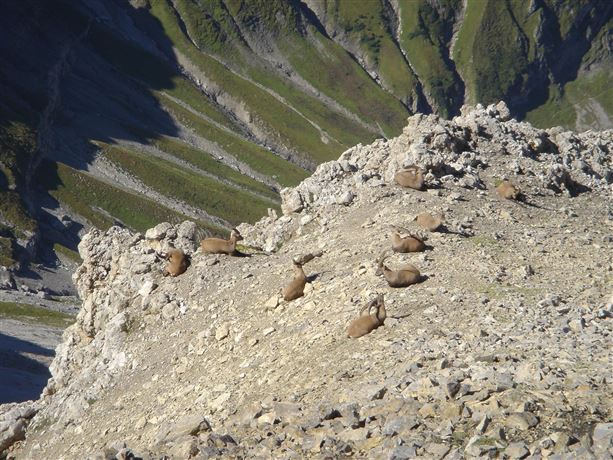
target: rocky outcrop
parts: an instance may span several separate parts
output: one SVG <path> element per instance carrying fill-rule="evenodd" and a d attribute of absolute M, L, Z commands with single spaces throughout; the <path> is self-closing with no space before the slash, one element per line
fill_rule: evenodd
<path fill-rule="evenodd" d="M 504 105 L 467 109 L 450 122 L 431 116 L 413 116 L 399 138 L 351 148 L 337 161 L 326 163 L 298 187 L 284 190 L 284 216 L 271 213 L 255 226 L 240 226 L 248 258 L 201 254 L 196 248 L 194 224 L 161 224 L 141 235 L 116 226 L 105 232 L 91 230 L 78 246 L 83 262 L 73 277 L 84 304 L 75 323 L 66 332 L 51 369 L 52 376 L 28 429 L 27 440 L 15 450 L 17 458 L 141 457 L 146 458 L 274 457 L 293 458 L 354 456 L 358 458 L 472 458 L 480 456 L 606 458 L 612 449 L 609 349 L 613 312 L 608 274 L 612 269 L 610 226 L 606 212 L 611 196 L 611 132 L 586 137 L 536 129 L 508 118 Z M 376 273 L 376 259 L 389 245 L 387 231 L 391 224 L 410 227 L 413 216 L 426 210 L 446 213 L 446 232 L 429 234 L 427 253 L 395 255 L 389 264 L 415 263 L 425 279 L 406 289 L 392 289 Z M 367 302 L 383 293 L 388 315 L 384 325 L 360 339 L 347 339 L 345 329 Z M 285 303 L 278 291 L 291 277 L 291 257 L 317 250 L 324 254 L 309 263 L 309 278 L 302 297 Z M 395 170 L 414 163 L 427 170 L 427 191 L 404 190 L 390 182 Z M 158 255 L 172 246 L 182 248 L 192 259 L 187 272 L 175 278 L 162 276 L 165 263 Z M 526 197 L 524 202 L 499 200 L 494 181 L 505 178 L 518 184 Z M 557 164 L 569 174 L 549 173 Z"/>
<path fill-rule="evenodd" d="M 281 190 L 283 218 L 277 220 L 268 216 L 254 226 L 243 224 L 240 228 L 248 243 L 272 252 L 298 228 L 312 221 L 311 213 L 337 203 L 348 204 L 361 195 L 361 190 L 391 182 L 398 169 L 416 164 L 428 172 L 426 179 L 429 187 L 445 187 L 453 184 L 468 189 L 484 189 L 485 185 L 480 176 L 485 169 L 502 160 L 499 178 L 510 175 L 535 176 L 545 188 L 557 193 L 563 192 L 572 195 L 588 189 L 607 195 L 613 194 L 613 131 L 589 132 L 578 134 L 558 128 L 542 130 L 511 118 L 506 103 L 487 106 L 463 107 L 461 115 L 447 121 L 436 115 L 413 115 L 401 135 L 388 141 L 379 139 L 369 146 L 358 145 L 344 152 L 338 160 L 325 163 L 319 166 L 313 175 L 294 188 Z"/>

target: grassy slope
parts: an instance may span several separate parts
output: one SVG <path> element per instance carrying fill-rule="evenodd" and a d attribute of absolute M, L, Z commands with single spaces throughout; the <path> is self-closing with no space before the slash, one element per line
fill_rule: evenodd
<path fill-rule="evenodd" d="M 382 79 L 384 84 L 396 98 L 403 101 L 412 100 L 416 97 L 415 92 L 418 82 L 393 39 L 392 32 L 389 28 L 385 16 L 384 8 L 382 2 L 346 2 L 340 1 L 335 4 L 335 11 L 339 25 L 351 39 L 358 42 L 361 50 L 365 53 L 369 62 L 373 64 Z"/>
<path fill-rule="evenodd" d="M 592 46 L 583 59 L 582 65 L 587 66 L 596 63 L 594 71 L 580 73 L 576 80 L 567 83 L 561 88 L 552 84 L 549 89 L 549 97 L 546 103 L 527 113 L 526 119 L 536 126 L 543 128 L 557 125 L 572 129 L 577 129 L 578 116 L 577 111 L 581 111 L 583 115 L 583 123 L 595 122 L 596 118 L 591 105 L 594 100 L 608 113 L 609 119 L 613 119 L 613 87 L 611 83 L 613 76 L 613 63 L 607 61 L 608 50 L 604 44 L 606 40 L 605 36 L 613 27 L 613 18 L 603 27 L 592 43 Z M 572 19 L 569 12 L 564 7 L 559 14 L 560 20 L 560 34 L 568 33 Z M 602 65 L 597 63 L 605 61 Z"/>
<path fill-rule="evenodd" d="M 190 36 L 200 48 L 218 57 L 250 78 L 282 97 L 307 118 L 315 123 L 332 138 L 332 146 L 340 151 L 361 142 L 366 142 L 374 139 L 375 134 L 336 110 L 331 108 L 315 97 L 305 92 L 294 83 L 262 59 L 245 59 L 244 55 L 249 52 L 246 44 L 241 38 L 232 17 L 226 9 L 221 7 L 218 0 L 211 1 L 207 3 L 195 3 L 189 0 L 178 0 L 175 4 L 184 21 Z"/>
<path fill-rule="evenodd" d="M 73 316 L 63 313 L 27 304 L 8 302 L 0 302 L 0 318 L 8 318 L 36 324 L 41 324 L 54 327 L 65 328 L 76 320 Z"/>
<path fill-rule="evenodd" d="M 167 221 L 177 224 L 188 218 L 149 199 L 107 184 L 61 163 L 46 162 L 41 168 L 38 179 L 54 198 L 68 206 L 76 213 L 84 217 L 97 227 L 103 229 L 109 228 L 115 222 L 109 215 L 133 229 L 141 232 L 156 225 L 160 222 Z M 223 229 L 200 222 L 197 222 L 200 227 L 216 233 L 222 233 Z"/>
<path fill-rule="evenodd" d="M 247 190 L 259 193 L 275 201 L 279 201 L 279 197 L 277 193 L 264 184 L 240 173 L 218 161 L 207 153 L 197 149 L 177 139 L 166 137 L 160 137 L 153 140 L 152 144 L 159 149 L 191 164 L 201 169 L 217 176 L 225 179 Z"/>
<path fill-rule="evenodd" d="M 144 183 L 153 189 L 167 196 L 176 198 L 235 224 L 242 222 L 254 222 L 264 215 L 269 207 L 274 207 L 268 200 L 264 200 L 210 178 L 197 174 L 168 161 L 153 157 L 124 148 L 113 146 L 107 146 L 104 150 L 104 155 L 122 168 L 137 177 Z"/>
<path fill-rule="evenodd" d="M 36 222 L 29 214 L 22 199 L 20 192 L 24 179 L 24 174 L 30 158 L 36 147 L 35 133 L 31 128 L 26 118 L 15 114 L 9 107 L 4 105 L 0 101 L 0 266 L 12 266 L 18 259 L 16 239 L 26 236 L 25 232 L 30 233 L 36 232 L 38 226 Z"/>
<path fill-rule="evenodd" d="M 277 144 L 296 151 L 306 159 L 316 156 L 332 159 L 338 157 L 339 151 L 322 142 L 318 130 L 310 125 L 306 119 L 276 99 L 271 95 L 246 79 L 232 72 L 226 67 L 211 57 L 199 51 L 185 35 L 181 29 L 173 9 L 165 1 L 159 1 L 152 4 L 151 12 L 163 25 L 165 31 L 176 47 L 194 63 L 206 77 L 213 81 L 236 101 L 240 101 L 248 108 L 253 122 L 267 132 L 270 138 Z"/>
<path fill-rule="evenodd" d="M 467 2 L 463 20 L 457 36 L 457 40 L 454 49 L 453 58 L 456 64 L 458 70 L 465 82 L 467 93 L 467 103 L 474 104 L 478 99 L 476 79 L 473 58 L 473 50 L 487 4 L 488 0 Z"/>
<path fill-rule="evenodd" d="M 205 138 L 213 141 L 225 150 L 257 171 L 274 178 L 283 185 L 295 185 L 308 175 L 306 171 L 299 167 L 275 155 L 269 151 L 251 142 L 245 140 L 236 135 L 223 130 L 195 115 L 173 101 L 167 99 L 162 102 L 167 109 L 181 124 L 192 129 L 198 134 Z"/>
<path fill-rule="evenodd" d="M 401 45 L 409 57 L 410 61 L 425 89 L 430 95 L 438 110 L 443 116 L 448 117 L 454 104 L 453 99 L 458 96 L 454 94 L 459 90 L 452 71 L 445 62 L 442 50 L 444 45 L 441 41 L 443 30 L 443 20 L 435 9 L 425 0 L 410 2 L 399 2 L 400 8 L 399 14 L 402 26 L 402 32 L 399 39 Z M 449 4 L 449 8 L 458 9 L 460 3 L 456 1 Z"/>

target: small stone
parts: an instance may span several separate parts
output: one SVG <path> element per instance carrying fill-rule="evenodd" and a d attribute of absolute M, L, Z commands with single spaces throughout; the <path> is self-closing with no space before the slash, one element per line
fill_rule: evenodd
<path fill-rule="evenodd" d="M 229 333 L 229 327 L 227 323 L 225 323 L 220 326 L 217 329 L 215 333 L 215 337 L 217 341 L 220 341 L 228 337 Z"/>
<path fill-rule="evenodd" d="M 460 389 L 461 385 L 460 382 L 456 381 L 451 381 L 446 384 L 444 388 L 445 388 L 445 391 L 446 395 L 449 399 L 453 399 Z"/>
<path fill-rule="evenodd" d="M 346 192 L 336 198 L 337 205 L 338 204 L 344 205 L 346 206 L 352 203 L 355 197 L 355 195 L 350 191 L 346 191 Z"/>
<path fill-rule="evenodd" d="M 264 305 L 266 310 L 273 310 L 278 306 L 279 302 L 279 298 L 276 294 L 267 300 Z"/>
<path fill-rule="evenodd" d="M 450 449 L 450 446 L 440 443 L 432 443 L 425 446 L 425 451 L 434 459 L 443 459 Z"/>
<path fill-rule="evenodd" d="M 402 445 L 393 449 L 388 458 L 390 460 L 406 460 L 416 458 L 417 456 L 416 448 L 414 446 Z"/>
<path fill-rule="evenodd" d="M 510 444 L 505 450 L 504 453 L 512 459 L 522 459 L 526 457 L 530 453 L 525 443 L 523 442 L 515 442 Z"/>
<path fill-rule="evenodd" d="M 585 323 L 585 322 L 582 317 L 579 319 L 575 319 L 570 321 L 569 324 L 570 329 L 574 331 L 575 332 L 580 332 L 584 329 Z"/>
<path fill-rule="evenodd" d="M 490 418 L 486 415 L 484 415 L 479 423 L 476 428 L 477 432 L 481 434 L 485 433 L 490 422 Z"/>
<path fill-rule="evenodd" d="M 273 327 L 271 327 L 264 329 L 262 332 L 263 335 L 266 336 L 271 334 L 277 330 Z"/>
<path fill-rule="evenodd" d="M 523 431 L 533 427 L 538 424 L 538 419 L 535 415 L 530 412 L 524 412 L 520 413 L 514 413 L 510 414 L 504 422 L 505 426 L 518 429 Z"/>

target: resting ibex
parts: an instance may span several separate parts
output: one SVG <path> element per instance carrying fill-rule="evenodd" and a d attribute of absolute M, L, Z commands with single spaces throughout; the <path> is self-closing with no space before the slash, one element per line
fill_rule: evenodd
<path fill-rule="evenodd" d="M 406 237 L 401 237 L 397 229 L 392 226 L 392 231 L 390 235 L 392 244 L 392 248 L 394 252 L 401 253 L 417 252 L 421 252 L 425 250 L 426 246 L 422 238 L 415 235 L 411 235 Z"/>
<path fill-rule="evenodd" d="M 173 277 L 180 275 L 185 272 L 189 264 L 188 258 L 182 250 L 172 248 L 166 253 L 165 257 L 168 261 L 166 268 L 166 275 L 169 275 Z"/>
<path fill-rule="evenodd" d="M 418 283 L 422 280 L 421 274 L 417 268 L 411 264 L 408 264 L 397 270 L 391 270 L 386 266 L 384 264 L 385 259 L 390 256 L 384 250 L 378 261 L 378 268 L 376 272 L 377 275 L 383 275 L 390 287 L 406 287 Z"/>
<path fill-rule="evenodd" d="M 520 189 L 513 184 L 509 181 L 505 180 L 500 183 L 496 188 L 498 194 L 502 199 L 517 200 L 521 193 Z"/>
<path fill-rule="evenodd" d="M 369 302 L 360 312 L 360 316 L 352 321 L 349 325 L 347 331 L 347 336 L 351 338 L 357 338 L 365 335 L 383 324 L 387 316 L 383 298 L 383 294 L 379 294 L 376 298 Z M 370 314 L 371 308 L 375 308 L 375 314 Z M 367 310 L 368 310 L 366 315 L 362 314 Z"/>
<path fill-rule="evenodd" d="M 294 257 L 292 261 L 294 265 L 294 278 L 282 289 L 282 293 L 284 300 L 291 301 L 303 296 L 307 278 L 302 268 L 304 264 L 316 257 L 320 257 L 322 255 L 322 251 L 317 251 L 317 252 L 304 255 L 300 257 Z"/>
<path fill-rule="evenodd" d="M 417 215 L 414 219 L 419 226 L 431 232 L 438 230 L 444 222 L 444 214 L 439 214 L 434 216 L 429 213 L 425 212 Z"/>
<path fill-rule="evenodd" d="M 236 255 L 236 243 L 244 238 L 237 229 L 232 229 L 229 240 L 225 240 L 220 238 L 206 238 L 201 241 L 201 248 L 204 253 L 213 254 L 221 254 Z"/>
<path fill-rule="evenodd" d="M 395 180 L 399 185 L 417 190 L 422 190 L 424 187 L 424 179 L 422 170 L 417 166 L 413 165 L 401 170 L 395 174 Z"/>

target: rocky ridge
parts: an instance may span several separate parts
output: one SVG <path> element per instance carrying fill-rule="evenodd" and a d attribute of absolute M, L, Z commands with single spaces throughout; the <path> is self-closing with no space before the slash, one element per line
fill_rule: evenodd
<path fill-rule="evenodd" d="M 346 150 L 339 160 L 323 164 L 297 188 L 282 190 L 284 216 L 272 213 L 255 225 L 240 226 L 246 245 L 261 248 L 242 258 L 203 255 L 196 249 L 194 224 L 161 224 L 142 235 L 118 227 L 86 234 L 78 248 L 83 262 L 73 277 L 83 303 L 76 324 L 67 329 L 51 368 L 52 378 L 38 403 L 0 407 L 0 446 L 17 458 L 130 458 L 130 452 L 144 458 L 305 458 L 367 457 L 372 458 L 471 458 L 496 455 L 506 458 L 612 458 L 613 433 L 611 400 L 612 234 L 613 132 L 575 134 L 555 129 L 543 131 L 511 119 L 504 103 L 497 106 L 466 108 L 450 122 L 434 116 L 413 115 L 400 137 Z M 410 227 L 413 216 L 426 210 L 446 213 L 446 232 L 430 234 L 426 253 L 396 255 L 388 261 L 394 267 L 410 260 L 425 276 L 425 281 L 405 289 L 392 289 L 375 274 L 375 260 L 388 243 L 389 224 Z M 376 293 L 384 293 L 389 316 L 384 326 L 357 341 L 344 337 L 345 326 Z M 310 277 L 304 297 L 287 304 L 277 292 L 291 277 L 291 256 L 320 249 L 325 254 L 304 267 Z M 162 277 L 163 262 L 156 253 L 172 245 L 181 248 L 193 257 L 189 270 L 178 278 Z M 405 190 L 391 184 L 394 172 L 411 163 L 427 169 L 427 192 Z M 495 181 L 507 178 L 519 185 L 527 198 L 522 202 L 501 201 L 494 193 Z"/>

